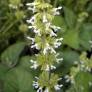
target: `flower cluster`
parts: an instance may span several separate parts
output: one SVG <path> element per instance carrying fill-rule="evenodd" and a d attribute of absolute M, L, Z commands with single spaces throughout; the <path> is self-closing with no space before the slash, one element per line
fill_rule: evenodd
<path fill-rule="evenodd" d="M 92 66 L 92 55 L 89 60 L 89 58 L 87 58 L 87 56 L 86 52 L 83 52 L 80 57 L 80 62 L 79 66 L 81 71 L 83 71 L 88 72 L 86 71 L 91 72 Z"/>
<path fill-rule="evenodd" d="M 21 0 L 9 0 L 9 4 L 10 2 L 9 7 L 10 7 L 14 9 L 18 9 L 20 7 L 24 5 L 21 4 Z"/>
<path fill-rule="evenodd" d="M 51 74 L 51 70 L 56 69 L 56 66 L 55 65 L 59 63 L 59 62 L 63 60 L 63 58 L 59 58 L 59 54 L 58 52 L 57 54 L 55 49 L 59 47 L 60 45 L 61 47 L 61 43 L 63 39 L 64 38 L 58 38 L 56 33 L 60 30 L 60 27 L 53 25 L 52 21 L 55 16 L 60 14 L 60 11 L 62 8 L 63 7 L 53 8 L 54 7 L 43 0 L 36 0 L 32 3 L 27 3 L 28 9 L 32 11 L 34 15 L 29 19 L 27 19 L 27 23 L 29 23 L 30 24 L 29 29 L 33 31 L 32 32 L 36 35 L 34 36 L 36 37 L 32 38 L 29 36 L 25 37 L 32 42 L 31 44 L 31 48 L 35 48 L 35 49 L 39 50 L 39 53 L 35 55 L 35 60 L 30 60 L 30 61 L 32 64 L 31 68 L 34 69 L 38 69 L 36 68 L 41 67 L 42 73 L 39 77 L 36 77 L 37 81 L 36 83 L 34 80 L 33 85 L 37 90 L 37 92 L 51 92 L 52 89 L 57 90 L 61 90 L 59 89 L 63 86 L 58 84 L 58 80 L 59 82 L 60 80 L 57 75 L 56 75 L 52 73 Z"/>
<path fill-rule="evenodd" d="M 37 92 L 52 92 L 51 90 L 54 86 L 54 89 L 57 90 L 55 91 L 60 90 L 60 88 L 64 85 L 61 84 L 60 86 L 57 82 L 61 80 L 61 78 L 58 78 L 58 76 L 54 74 L 51 74 L 51 76 L 49 80 L 49 76 L 48 72 L 43 72 L 38 79 L 38 77 L 35 77 L 37 81 L 33 81 L 33 84 L 34 88 L 38 89 Z M 43 90 L 44 87 L 44 91 Z"/>

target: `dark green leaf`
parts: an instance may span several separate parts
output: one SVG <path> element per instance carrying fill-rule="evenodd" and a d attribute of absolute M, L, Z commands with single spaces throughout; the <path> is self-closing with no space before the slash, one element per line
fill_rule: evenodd
<path fill-rule="evenodd" d="M 33 84 L 33 78 L 31 72 L 29 72 L 24 69 L 20 67 L 17 67 L 11 70 L 7 73 L 6 78 L 4 85 L 4 92 L 35 92 L 33 89 L 32 82 Z"/>
<path fill-rule="evenodd" d="M 80 33 L 80 44 L 82 47 L 83 48 L 86 50 L 90 50 L 91 49 L 91 45 L 89 41 L 92 39 L 92 25 L 88 24 L 85 24 L 83 27 L 83 28 Z"/>
<path fill-rule="evenodd" d="M 63 39 L 64 44 L 65 44 L 75 49 L 78 49 L 79 47 L 79 32 L 75 30 L 67 30 L 69 31 L 65 32 L 64 37 L 64 41 Z"/>
<path fill-rule="evenodd" d="M 17 43 L 11 46 L 4 51 L 1 56 L 1 61 L 6 65 L 9 67 L 12 67 L 16 65 L 18 61 L 19 57 L 21 53 L 24 48 L 25 44 L 24 42 L 19 42 L 21 43 Z"/>
<path fill-rule="evenodd" d="M 76 16 L 73 11 L 65 7 L 64 8 L 65 20 L 68 27 L 71 28 L 75 28 L 76 20 Z"/>
<path fill-rule="evenodd" d="M 2 64 L 0 62 L 0 79 L 4 79 L 5 75 L 8 70 L 8 68 Z"/>

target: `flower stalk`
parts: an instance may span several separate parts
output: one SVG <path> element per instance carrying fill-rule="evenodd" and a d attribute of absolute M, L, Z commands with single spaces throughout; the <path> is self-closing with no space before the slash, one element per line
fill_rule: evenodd
<path fill-rule="evenodd" d="M 55 65 L 59 63 L 59 62 L 63 60 L 62 58 L 59 58 L 59 53 L 56 52 L 56 47 L 57 49 L 60 45 L 61 47 L 61 43 L 63 39 L 64 38 L 58 38 L 57 34 L 56 34 L 60 29 L 60 27 L 54 26 L 52 22 L 55 16 L 60 14 L 60 9 L 61 11 L 62 7 L 55 8 L 50 4 L 44 0 L 36 0 L 32 3 L 27 3 L 28 9 L 29 11 L 30 9 L 33 13 L 33 16 L 28 20 L 26 20 L 28 21 L 26 22 L 30 24 L 29 29 L 32 30 L 35 35 L 36 36 L 34 38 L 29 37 L 31 36 L 26 36 L 28 37 L 26 38 L 32 42 L 31 44 L 31 48 L 35 48 L 40 51 L 39 52 L 39 53 L 35 55 L 35 60 L 30 60 L 30 61 L 32 64 L 31 68 L 36 70 L 39 67 L 40 68 L 42 72 L 39 76 L 40 77 L 35 77 L 36 79 L 36 81 L 33 81 L 33 85 L 37 90 L 37 92 L 53 92 L 53 90 L 55 91 L 60 90 L 60 89 L 62 86 L 62 84 L 57 83 L 59 82 L 61 78 L 56 74 L 52 73 L 53 72 L 51 71 L 56 69 L 56 66 Z"/>

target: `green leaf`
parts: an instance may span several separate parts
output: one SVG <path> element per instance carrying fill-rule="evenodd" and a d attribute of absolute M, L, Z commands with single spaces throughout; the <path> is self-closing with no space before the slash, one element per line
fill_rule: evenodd
<path fill-rule="evenodd" d="M 92 75 L 86 72 L 79 72 L 75 78 L 76 86 L 76 87 L 79 91 L 77 92 L 89 92 L 90 85 L 88 84 L 92 83 Z"/>
<path fill-rule="evenodd" d="M 53 22 L 52 20 L 53 25 L 60 27 L 62 28 L 60 29 L 62 30 L 58 31 L 57 35 L 60 37 L 62 36 L 62 33 L 66 31 L 67 27 L 65 23 L 64 18 L 60 16 L 55 16 Z"/>
<path fill-rule="evenodd" d="M 65 33 L 63 37 L 65 39 L 63 40 L 64 44 L 65 44 L 75 49 L 78 49 L 79 47 L 79 32 L 75 30 L 69 30 L 66 32 Z"/>
<path fill-rule="evenodd" d="M 76 23 L 76 16 L 73 11 L 65 7 L 64 6 L 64 11 L 65 19 L 66 23 L 69 28 L 74 28 Z"/>
<path fill-rule="evenodd" d="M 32 65 L 30 61 L 32 59 L 33 61 L 35 57 L 31 56 L 24 56 L 22 57 L 21 58 L 19 64 L 19 66 L 26 70 L 31 72 L 32 74 L 32 75 L 36 76 L 37 75 L 38 76 L 39 72 L 40 74 L 39 69 L 35 71 L 35 70 L 30 68 L 31 64 Z"/>
<path fill-rule="evenodd" d="M 87 9 L 88 12 L 91 12 L 92 10 L 92 2 L 90 3 L 89 4 L 89 5 Z"/>
<path fill-rule="evenodd" d="M 77 52 L 69 50 L 67 50 L 63 52 L 64 65 L 68 67 L 74 64 L 75 61 L 79 61 L 79 54 Z"/>
<path fill-rule="evenodd" d="M 86 72 L 79 72 L 75 78 L 75 84 L 72 85 L 71 88 L 66 91 L 67 92 L 91 92 L 90 88 L 92 87 L 92 85 L 90 86 L 90 83 L 92 83 L 92 75 Z"/>
<path fill-rule="evenodd" d="M 53 22 L 52 21 L 53 24 L 62 28 L 62 27 L 66 27 L 65 22 L 63 18 L 64 17 L 59 16 L 55 16 Z"/>
<path fill-rule="evenodd" d="M 83 28 L 80 33 L 80 44 L 82 47 L 83 48 L 86 50 L 90 50 L 91 48 L 91 44 L 89 42 L 92 38 L 92 34 L 91 33 L 92 29 L 92 25 L 84 25 Z"/>
<path fill-rule="evenodd" d="M 6 65 L 9 67 L 12 67 L 16 65 L 18 61 L 19 57 L 25 46 L 25 43 L 23 42 L 19 42 L 21 43 L 17 43 L 9 47 L 2 53 L 1 57 L 1 61 Z"/>
<path fill-rule="evenodd" d="M 75 62 L 78 61 L 79 61 L 79 54 L 77 52 L 73 51 L 66 49 L 68 50 L 64 50 L 62 53 L 64 54 L 60 57 L 63 57 L 63 61 L 59 67 L 57 68 L 57 72 L 63 74 L 65 74 L 70 71 L 71 66 L 74 65 Z"/>
<path fill-rule="evenodd" d="M 35 92 L 33 89 L 32 82 L 33 84 L 33 78 L 31 72 L 29 72 L 24 69 L 20 67 L 17 67 L 11 70 L 7 73 L 4 85 L 4 92 Z"/>
<path fill-rule="evenodd" d="M 8 70 L 8 68 L 2 64 L 0 62 L 0 79 L 4 79 L 5 75 Z"/>

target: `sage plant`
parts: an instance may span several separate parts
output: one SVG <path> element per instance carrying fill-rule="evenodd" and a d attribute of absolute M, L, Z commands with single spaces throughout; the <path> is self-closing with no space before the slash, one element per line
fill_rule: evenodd
<path fill-rule="evenodd" d="M 55 8 L 45 0 L 36 0 L 32 3 L 27 3 L 28 9 L 29 10 L 31 10 L 33 14 L 29 20 L 27 20 L 27 23 L 31 24 L 28 26 L 30 30 L 34 32 L 35 33 L 35 37 L 33 38 L 29 36 L 27 36 L 27 39 L 31 41 L 32 41 L 31 48 L 35 48 L 40 51 L 39 52 L 38 54 L 35 54 L 35 59 L 31 60 L 30 61 L 32 65 L 31 68 L 36 70 L 37 69 L 41 69 L 41 74 L 38 75 L 40 76 L 36 76 L 35 79 L 37 81 L 33 81 L 33 86 L 37 91 L 38 92 L 51 92 L 60 90 L 63 85 L 61 84 L 59 84 L 59 82 L 61 79 L 58 74 L 53 73 L 53 72 L 56 68 L 56 66 L 55 65 L 60 63 L 63 59 L 61 58 L 59 58 L 59 53 L 56 52 L 56 48 L 58 48 L 61 44 L 61 40 L 62 42 L 63 38 L 58 38 L 57 34 L 56 34 L 60 29 L 60 27 L 54 25 L 52 21 L 53 21 L 54 17 L 60 14 L 60 10 L 63 8 L 61 6 L 57 8 Z"/>

